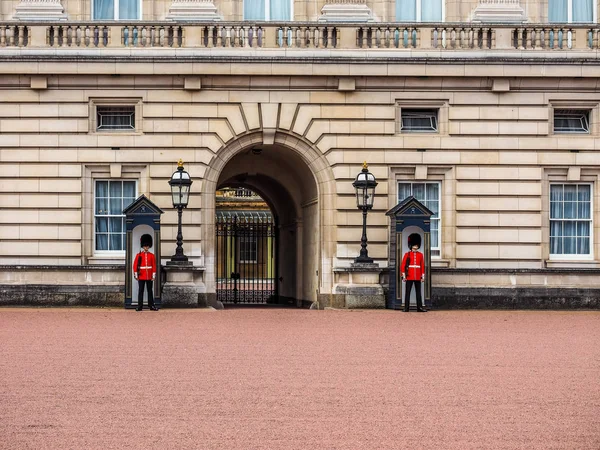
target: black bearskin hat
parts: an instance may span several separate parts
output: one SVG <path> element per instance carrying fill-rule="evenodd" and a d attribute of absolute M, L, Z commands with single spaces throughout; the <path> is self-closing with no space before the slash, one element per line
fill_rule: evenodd
<path fill-rule="evenodd" d="M 144 234 L 141 236 L 140 243 L 141 247 L 147 246 L 152 247 L 152 236 L 149 234 Z"/>
<path fill-rule="evenodd" d="M 417 233 L 413 233 L 408 236 L 408 244 L 409 248 L 412 248 L 415 244 L 419 249 L 421 246 L 421 235 Z"/>

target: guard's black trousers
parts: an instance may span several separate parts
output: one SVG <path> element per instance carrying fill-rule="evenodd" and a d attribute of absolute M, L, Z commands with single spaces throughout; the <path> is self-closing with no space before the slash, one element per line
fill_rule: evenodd
<path fill-rule="evenodd" d="M 405 297 L 404 311 L 408 311 L 410 303 L 410 295 L 413 284 L 414 284 L 416 292 L 416 296 L 417 308 L 418 310 L 422 309 L 421 280 L 406 280 Z"/>
<path fill-rule="evenodd" d="M 138 309 L 141 309 L 143 305 L 144 287 L 145 286 L 147 290 L 148 304 L 150 308 L 154 307 L 153 286 L 154 280 L 138 280 L 138 287 L 139 285 L 138 294 Z"/>

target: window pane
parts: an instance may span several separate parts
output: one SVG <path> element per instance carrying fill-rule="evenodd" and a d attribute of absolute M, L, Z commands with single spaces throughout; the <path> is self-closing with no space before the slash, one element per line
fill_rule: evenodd
<path fill-rule="evenodd" d="M 439 197 L 439 184 L 437 183 L 428 183 L 426 187 L 426 192 L 428 201 L 429 200 L 437 200 Z"/>
<path fill-rule="evenodd" d="M 550 197 L 551 201 L 562 201 L 563 199 L 563 194 L 564 188 L 563 190 L 564 185 L 560 185 L 553 184 L 550 188 Z"/>
<path fill-rule="evenodd" d="M 270 0 L 270 20 L 279 21 L 288 21 L 292 20 L 291 13 L 291 0 Z"/>
<path fill-rule="evenodd" d="M 108 197 L 108 182 L 106 181 L 97 181 L 96 184 L 96 197 Z"/>
<path fill-rule="evenodd" d="M 574 237 L 565 237 L 563 240 L 563 254 L 576 254 L 576 238 Z"/>
<path fill-rule="evenodd" d="M 97 106 L 97 130 L 130 130 L 135 129 L 135 106 Z"/>
<path fill-rule="evenodd" d="M 417 21 L 416 12 L 416 0 L 396 0 L 396 21 Z"/>
<path fill-rule="evenodd" d="M 586 254 L 590 254 L 590 239 L 588 238 L 578 238 L 578 244 L 577 253 L 580 254 L 584 255 Z"/>
<path fill-rule="evenodd" d="M 114 20 L 114 0 L 94 0 L 94 20 Z"/>
<path fill-rule="evenodd" d="M 122 197 L 122 182 L 120 181 L 111 181 L 110 184 L 110 197 L 113 198 L 118 197 L 118 198 Z"/>
<path fill-rule="evenodd" d="M 120 234 L 110 234 L 110 250 L 115 251 L 122 251 L 124 248 L 122 244 L 122 235 Z"/>
<path fill-rule="evenodd" d="M 108 218 L 96 218 L 96 232 L 104 233 L 108 232 Z"/>
<path fill-rule="evenodd" d="M 576 236 L 576 222 L 572 221 L 564 221 L 563 224 L 564 236 L 567 237 L 572 237 Z"/>
<path fill-rule="evenodd" d="M 139 0 L 119 0 L 119 19 L 123 20 L 126 19 L 135 19 L 133 20 L 139 19 Z"/>
<path fill-rule="evenodd" d="M 563 203 L 561 202 L 551 202 L 550 205 L 550 218 L 553 219 L 563 218 Z"/>
<path fill-rule="evenodd" d="M 421 0 L 421 22 L 442 22 L 442 7 L 441 0 Z"/>
<path fill-rule="evenodd" d="M 108 235 L 106 234 L 97 234 L 96 237 L 96 250 L 103 251 L 108 250 Z"/>
<path fill-rule="evenodd" d="M 576 202 L 564 202 L 564 217 L 567 219 L 572 219 L 576 218 L 577 211 Z"/>
<path fill-rule="evenodd" d="M 244 0 L 244 20 L 266 20 L 265 9 L 265 0 Z"/>
<path fill-rule="evenodd" d="M 122 233 L 123 231 L 123 219 L 119 217 L 120 218 L 110 218 L 109 225 L 109 232 L 112 233 Z"/>
<path fill-rule="evenodd" d="M 411 195 L 411 184 L 409 183 L 399 183 L 398 188 L 398 201 L 402 201 L 403 200 Z"/>
<path fill-rule="evenodd" d="M 98 215 L 104 215 L 108 214 L 108 199 L 101 198 L 97 198 L 96 201 L 96 207 L 95 214 Z"/>
<path fill-rule="evenodd" d="M 568 18 L 567 10 L 568 4 L 568 0 L 549 0 L 548 5 L 548 10 L 549 22 L 561 22 L 559 23 L 567 22 Z"/>
<path fill-rule="evenodd" d="M 578 185 L 577 187 L 578 201 L 582 202 L 586 202 L 590 201 L 591 190 L 591 186 L 589 185 Z"/>
<path fill-rule="evenodd" d="M 425 185 L 421 183 L 414 183 L 413 186 L 413 196 L 418 200 L 423 203 L 425 199 Z"/>
<path fill-rule="evenodd" d="M 580 202 L 576 205 L 578 205 L 578 218 L 581 219 L 590 219 L 590 203 L 588 202 Z"/>
<path fill-rule="evenodd" d="M 593 22 L 593 7 L 592 0 L 572 0 L 572 8 L 573 6 L 572 16 L 573 22 Z"/>
<path fill-rule="evenodd" d="M 135 182 L 133 181 L 124 181 L 123 184 L 123 197 L 130 198 L 135 198 Z"/>
<path fill-rule="evenodd" d="M 577 222 L 577 227 L 576 225 L 577 231 L 577 236 L 582 237 L 589 237 L 590 235 L 590 222 Z"/>
<path fill-rule="evenodd" d="M 563 236 L 563 222 L 561 221 L 551 221 L 550 224 L 550 236 L 553 237 L 559 237 Z"/>
<path fill-rule="evenodd" d="M 564 185 L 564 200 L 567 201 L 576 201 L 577 199 L 577 186 L 575 185 Z"/>
<path fill-rule="evenodd" d="M 119 196 L 119 198 L 111 198 L 110 201 L 110 214 L 113 215 L 121 215 L 123 210 L 122 204 L 122 200 Z"/>
<path fill-rule="evenodd" d="M 550 253 L 553 254 L 563 254 L 563 250 L 562 239 L 561 237 L 551 237 L 550 240 Z"/>
<path fill-rule="evenodd" d="M 589 133 L 589 120 L 590 110 L 564 110 L 554 109 L 554 133 Z"/>

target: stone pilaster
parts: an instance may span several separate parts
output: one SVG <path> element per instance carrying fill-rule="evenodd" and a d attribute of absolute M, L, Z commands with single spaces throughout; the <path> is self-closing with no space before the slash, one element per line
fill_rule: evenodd
<path fill-rule="evenodd" d="M 17 20 L 37 21 L 66 20 L 67 18 L 60 0 L 21 0 L 21 2 L 16 6 L 13 18 Z"/>
<path fill-rule="evenodd" d="M 215 21 L 222 20 L 212 0 L 173 0 L 167 16 L 167 19 L 180 21 L 193 20 Z"/>
<path fill-rule="evenodd" d="M 375 21 L 371 10 L 366 4 L 366 0 L 327 0 L 321 11 L 322 15 L 318 20 L 321 22 L 370 22 Z"/>
<path fill-rule="evenodd" d="M 513 23 L 522 23 L 527 21 L 527 17 L 524 10 L 520 5 L 520 0 L 479 0 L 479 3 L 473 12 L 472 19 L 473 22 Z"/>

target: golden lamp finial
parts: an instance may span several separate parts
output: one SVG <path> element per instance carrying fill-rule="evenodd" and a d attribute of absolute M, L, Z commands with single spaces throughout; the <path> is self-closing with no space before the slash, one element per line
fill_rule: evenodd
<path fill-rule="evenodd" d="M 364 161 L 363 164 L 363 169 L 368 169 L 368 165 L 366 161 Z"/>
<path fill-rule="evenodd" d="M 178 161 L 178 168 L 181 167 L 183 167 L 184 162 L 183 161 L 181 158 Z"/>

